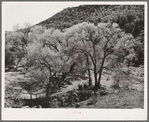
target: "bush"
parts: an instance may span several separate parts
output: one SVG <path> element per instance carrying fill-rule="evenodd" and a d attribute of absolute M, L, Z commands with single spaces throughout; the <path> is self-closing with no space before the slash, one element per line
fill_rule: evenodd
<path fill-rule="evenodd" d="M 12 52 L 11 52 L 7 50 L 5 50 L 5 67 L 10 67 L 14 65 L 15 63 L 15 57 Z"/>
<path fill-rule="evenodd" d="M 135 26 L 133 22 L 129 23 L 125 24 L 125 25 L 124 29 L 126 33 L 132 33 L 134 30 Z"/>

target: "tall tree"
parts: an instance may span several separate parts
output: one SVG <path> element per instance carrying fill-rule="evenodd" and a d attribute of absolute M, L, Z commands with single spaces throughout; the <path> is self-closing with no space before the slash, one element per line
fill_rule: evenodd
<path fill-rule="evenodd" d="M 118 62 L 119 54 L 118 56 L 119 49 L 126 48 L 127 50 L 133 48 L 132 46 L 133 42 L 133 36 L 130 34 L 126 34 L 119 29 L 117 24 L 113 23 L 114 24 L 109 23 L 105 24 L 106 23 L 101 23 L 96 26 L 92 24 L 83 23 L 79 25 L 81 26 L 79 27 L 78 25 L 79 31 L 79 33 L 75 34 L 79 38 L 77 38 L 76 42 L 79 46 L 78 47 L 78 53 L 82 52 L 87 55 L 90 59 L 92 63 L 92 69 L 94 73 L 95 86 L 95 90 L 99 89 L 100 87 L 100 83 L 102 75 L 102 72 L 104 68 L 108 69 L 111 68 L 116 67 L 115 64 L 109 63 L 114 60 Z M 124 51 L 121 52 L 125 53 Z M 124 56 L 126 55 L 121 55 Z"/>
<path fill-rule="evenodd" d="M 61 33 L 63 33 L 59 30 L 56 30 L 51 28 L 46 30 L 41 34 L 35 38 L 35 41 L 28 45 L 28 66 L 30 66 L 34 68 L 34 70 L 40 69 L 42 70 L 46 70 L 48 73 L 48 81 L 46 84 L 46 92 L 47 102 L 49 99 L 50 91 L 55 90 L 56 88 L 61 86 L 62 82 L 64 82 L 65 79 L 70 72 L 71 74 L 71 70 L 73 70 L 74 66 L 74 60 L 71 58 L 70 53 L 66 53 L 70 50 L 66 43 L 66 42 Z"/>

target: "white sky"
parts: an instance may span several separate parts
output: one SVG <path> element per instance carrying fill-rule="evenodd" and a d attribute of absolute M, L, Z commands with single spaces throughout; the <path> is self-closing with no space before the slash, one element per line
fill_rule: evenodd
<path fill-rule="evenodd" d="M 18 24 L 19 25 L 22 27 L 23 27 L 25 23 L 29 23 L 33 25 L 38 23 L 54 15 L 58 12 L 59 12 L 65 8 L 70 7 L 78 6 L 82 4 L 78 2 L 4 2 L 2 3 L 3 7 L 2 9 L 3 15 L 3 20 L 4 20 L 3 24 L 5 25 L 5 29 L 6 31 L 10 31 L 13 30 L 13 26 Z"/>

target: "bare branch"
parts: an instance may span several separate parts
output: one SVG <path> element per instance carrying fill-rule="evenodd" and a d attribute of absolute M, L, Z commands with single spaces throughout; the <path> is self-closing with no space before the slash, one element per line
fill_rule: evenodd
<path fill-rule="evenodd" d="M 65 46 L 63 44 L 59 39 L 58 37 L 57 40 L 62 47 Z"/>
<path fill-rule="evenodd" d="M 57 50 L 58 53 L 59 51 L 56 46 L 57 45 L 53 45 L 49 40 L 48 43 Z"/>
<path fill-rule="evenodd" d="M 105 45 L 104 50 L 106 50 L 108 44 L 112 38 L 115 33 L 115 32 L 111 34 L 107 39 L 107 41 Z M 106 37 L 105 34 L 104 36 Z"/>
<path fill-rule="evenodd" d="M 46 66 L 48 68 L 50 68 L 47 64 L 42 62 L 38 59 L 39 63 Z"/>

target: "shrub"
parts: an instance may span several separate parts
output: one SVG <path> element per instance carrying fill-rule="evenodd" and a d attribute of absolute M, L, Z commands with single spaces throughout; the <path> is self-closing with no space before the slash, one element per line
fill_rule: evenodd
<path fill-rule="evenodd" d="M 126 33 L 132 33 L 134 30 L 135 26 L 133 22 L 129 23 L 125 24 L 125 25 L 124 29 Z"/>

